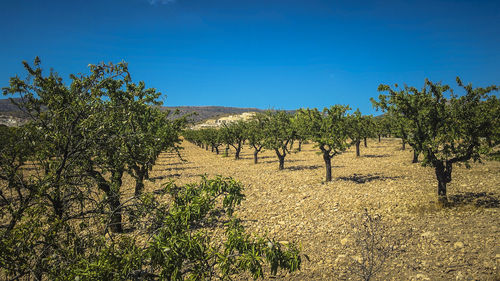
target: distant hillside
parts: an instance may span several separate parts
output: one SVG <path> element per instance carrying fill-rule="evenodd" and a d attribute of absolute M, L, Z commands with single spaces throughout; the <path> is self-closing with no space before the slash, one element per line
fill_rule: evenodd
<path fill-rule="evenodd" d="M 170 110 L 172 112 L 178 111 L 181 116 L 189 114 L 191 115 L 190 120 L 195 123 L 197 123 L 208 119 L 212 119 L 218 117 L 230 115 L 236 115 L 241 114 L 245 112 L 262 112 L 266 110 L 251 108 L 240 108 L 234 107 L 212 106 L 179 106 L 175 107 L 167 106 L 161 106 L 162 111 Z M 0 116 L 3 116 L 3 120 L 9 117 L 23 118 L 24 116 L 22 112 L 16 106 L 11 103 L 9 99 L 0 99 Z M 0 124 L 2 121 L 0 117 Z"/>
<path fill-rule="evenodd" d="M 176 107 L 162 107 L 161 110 L 170 110 L 173 112 L 178 109 L 180 116 L 194 113 L 189 119 L 196 123 L 209 119 L 212 119 L 218 117 L 230 115 L 237 115 L 241 114 L 245 112 L 264 112 L 265 110 L 253 108 L 240 108 L 234 107 L 212 106 L 180 106 Z"/>

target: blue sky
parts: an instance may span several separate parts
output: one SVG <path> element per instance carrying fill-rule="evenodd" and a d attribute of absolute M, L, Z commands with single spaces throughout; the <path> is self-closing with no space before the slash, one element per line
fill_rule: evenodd
<path fill-rule="evenodd" d="M 9 77 L 16 75 L 25 76 L 21 62 L 39 56 L 46 70 L 53 68 L 69 83 L 69 73 L 87 73 L 88 63 L 127 61 L 134 81 L 144 80 L 147 86 L 155 88 L 165 95 L 165 105 L 211 105 L 287 109 L 347 104 L 366 113 L 374 113 L 368 98 L 378 96 L 377 87 L 380 83 L 389 84 L 398 83 L 421 87 L 425 78 L 455 86 L 455 78 L 458 74 L 464 82 L 472 82 L 476 87 L 500 83 L 500 1 L 342 1 L 308 0 L 88 0 L 1 0 L 0 5 L 0 87 L 8 86 Z"/>

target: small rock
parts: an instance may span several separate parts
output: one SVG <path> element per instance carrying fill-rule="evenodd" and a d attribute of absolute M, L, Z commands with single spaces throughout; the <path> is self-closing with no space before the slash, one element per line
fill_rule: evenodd
<path fill-rule="evenodd" d="M 459 280 L 463 280 L 465 279 L 465 275 L 460 271 L 459 270 L 456 274 L 456 278 L 454 279 Z"/>
<path fill-rule="evenodd" d="M 464 247 L 464 243 L 459 241 L 460 242 L 456 242 L 454 243 L 454 247 L 455 249 L 459 248 L 463 248 Z"/>
<path fill-rule="evenodd" d="M 430 231 L 427 231 L 421 234 L 421 236 L 425 238 L 428 238 L 434 236 L 434 233 Z"/>
<path fill-rule="evenodd" d="M 341 245 L 344 246 L 349 242 L 349 239 L 348 238 L 344 238 L 340 240 Z"/>
<path fill-rule="evenodd" d="M 416 275 L 415 278 L 417 280 L 430 280 L 430 278 L 429 278 L 425 275 L 420 273 Z"/>

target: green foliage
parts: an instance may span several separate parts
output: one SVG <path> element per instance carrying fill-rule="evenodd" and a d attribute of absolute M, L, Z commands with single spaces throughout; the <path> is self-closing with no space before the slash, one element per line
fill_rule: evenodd
<path fill-rule="evenodd" d="M 406 86 L 402 89 L 393 89 L 386 85 L 379 85 L 379 91 L 387 91 L 390 95 L 379 95 L 379 101 L 374 103 L 384 110 L 393 112 L 404 118 L 412 130 L 408 137 L 409 143 L 417 150 L 423 153 L 424 157 L 423 164 L 435 167 L 438 184 L 438 194 L 441 202 L 446 203 L 446 184 L 451 181 L 452 167 L 454 163 L 464 163 L 467 167 L 470 160 L 476 161 L 480 160 L 482 154 L 488 150 L 487 146 L 482 144 L 481 137 L 489 134 L 487 129 L 496 117 L 488 115 L 483 109 L 488 93 L 499 89 L 495 86 L 484 88 L 474 88 L 470 85 L 464 85 L 458 77 L 457 84 L 465 90 L 465 95 L 457 96 L 451 93 L 449 85 L 443 85 L 426 80 L 424 88 L 420 91 L 415 88 Z"/>
<path fill-rule="evenodd" d="M 375 136 L 374 122 L 372 116 L 363 116 L 358 108 L 354 113 L 349 116 L 349 125 L 348 123 L 349 131 L 349 136 L 353 144 L 357 145 L 356 146 L 356 155 L 360 157 L 359 147 L 361 140 L 371 137 Z"/>
<path fill-rule="evenodd" d="M 266 129 L 268 119 L 266 115 L 261 113 L 257 113 L 252 119 L 247 122 L 246 131 L 246 137 L 248 141 L 250 146 L 254 149 L 254 163 L 257 164 L 258 160 L 258 153 L 261 152 L 264 147 L 265 141 L 265 127 Z"/>
<path fill-rule="evenodd" d="M 199 184 L 180 186 L 170 183 L 163 188 L 165 198 L 156 198 L 154 194 L 144 193 L 138 203 L 134 205 L 136 211 L 143 214 L 141 230 L 150 238 L 140 243 L 129 236 L 122 235 L 110 243 L 100 242 L 95 244 L 92 253 L 73 262 L 62 274 L 64 280 L 123 280 L 128 279 L 157 280 L 211 280 L 216 279 L 229 280 L 232 275 L 248 271 L 255 279 L 264 277 L 266 263 L 271 274 L 276 274 L 280 268 L 292 272 L 300 269 L 301 260 L 297 246 L 293 243 L 286 246 L 264 237 L 255 237 L 247 234 L 237 218 L 233 216 L 234 209 L 244 197 L 241 184 L 230 178 L 217 177 L 213 179 L 203 178 Z M 226 231 L 216 231 L 222 227 Z M 167 203 L 162 203 L 166 199 Z"/>
<path fill-rule="evenodd" d="M 487 99 L 481 102 L 479 110 L 483 113 L 481 116 L 482 120 L 482 124 L 484 124 L 484 128 L 482 137 L 484 137 L 489 147 L 493 147 L 500 144 L 500 99 L 494 95 L 490 95 Z"/>
<path fill-rule="evenodd" d="M 297 119 L 306 129 L 302 132 L 310 139 L 316 143 L 322 154 L 326 167 L 326 181 L 331 181 L 331 158 L 345 151 L 350 146 L 348 142 L 349 125 L 346 113 L 350 108 L 348 106 L 336 105 L 329 108 L 324 108 L 323 112 L 319 112 L 317 109 L 302 109 L 297 112 Z"/>
<path fill-rule="evenodd" d="M 133 84 L 125 63 L 90 65 L 90 75 L 71 76 L 71 85 L 67 87 L 55 73 L 44 75 L 38 57 L 33 67 L 25 63 L 29 76 L 25 81 L 14 76 L 2 93 L 21 95 L 20 101 L 17 105 L 31 120 L 21 128 L 0 127 L 0 279 L 69 280 L 104 280 L 215 279 L 214 271 L 223 279 L 227 277 L 220 270 L 221 240 L 214 238 L 217 233 L 216 228 L 233 219 L 233 211 L 243 198 L 241 185 L 232 179 L 218 178 L 212 180 L 204 179 L 200 184 L 181 187 L 170 184 L 163 191 L 168 198 L 159 199 L 156 194 L 135 191 L 137 196 L 122 201 L 122 175 L 128 172 L 140 183 L 148 177 L 147 172 L 154 164 L 161 150 L 179 150 L 180 133 L 185 123 L 184 119 L 168 120 L 167 115 L 154 107 L 159 94 L 153 89 L 145 89 L 144 83 Z M 276 250 L 271 252 L 262 252 L 259 263 L 276 252 L 283 257 L 293 256 L 300 265 L 299 257 L 289 252 Z M 247 270 L 239 265 L 233 265 L 239 270 Z M 284 262 L 282 268 L 288 268 Z"/>
<path fill-rule="evenodd" d="M 270 111 L 266 113 L 268 119 L 264 131 L 265 136 L 264 143 L 264 147 L 275 151 L 277 156 L 279 159 L 279 168 L 280 170 L 284 169 L 284 160 L 286 156 L 290 152 L 288 148 L 288 144 L 294 139 L 295 134 L 292 126 L 291 125 L 291 115 L 283 111 L 270 112 Z"/>
<path fill-rule="evenodd" d="M 213 149 L 215 149 L 217 154 L 219 154 L 219 147 L 223 144 L 223 140 L 221 131 L 219 129 L 213 128 L 208 128 L 206 129 L 202 129 L 201 132 L 202 137 L 206 142 L 207 144 L 211 145 Z"/>
<path fill-rule="evenodd" d="M 232 122 L 228 124 L 225 123 L 221 128 L 221 136 L 224 143 L 231 146 L 235 149 L 235 160 L 239 159 L 239 155 L 241 151 L 244 142 L 246 138 L 246 133 L 247 131 L 246 126 L 246 122 L 241 120 L 237 120 L 239 121 Z"/>

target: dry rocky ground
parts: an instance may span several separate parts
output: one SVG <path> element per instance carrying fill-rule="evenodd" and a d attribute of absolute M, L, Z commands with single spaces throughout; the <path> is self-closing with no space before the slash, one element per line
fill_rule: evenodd
<path fill-rule="evenodd" d="M 375 279 L 382 280 L 500 280 L 500 161 L 488 161 L 473 164 L 471 169 L 456 167 L 453 172 L 453 178 L 448 187 L 448 194 L 453 207 L 441 208 L 436 203 L 437 184 L 433 169 L 411 163 L 412 153 L 410 149 L 402 151 L 399 139 L 382 139 L 381 143 L 369 139 L 368 148 L 361 147 L 361 157 L 355 157 L 353 148 L 343 154 L 332 158 L 333 182 L 324 183 L 324 162 L 312 144 L 304 145 L 302 152 L 286 155 L 285 170 L 279 171 L 277 158 L 272 150 L 261 153 L 258 165 L 253 164 L 252 150 L 246 146 L 239 160 L 233 160 L 233 153 L 227 158 L 184 142 L 182 154 L 185 163 L 172 153 L 163 153 L 150 175 L 156 181 L 146 184 L 149 191 L 159 189 L 162 183 L 174 178 L 177 184 L 197 182 L 202 174 L 230 176 L 244 183 L 246 199 L 236 214 L 245 221 L 249 231 L 274 237 L 280 241 L 294 241 L 301 244 L 302 253 L 308 256 L 309 260 L 303 258 L 301 271 L 291 274 L 282 273 L 274 278 L 285 280 L 348 280 L 354 277 L 346 272 L 346 248 L 353 249 L 353 216 L 360 213 L 366 208 L 372 213 L 380 214 L 388 229 L 384 235 L 390 244 L 393 240 L 402 244 L 400 254 L 388 260 L 384 269 Z"/>

